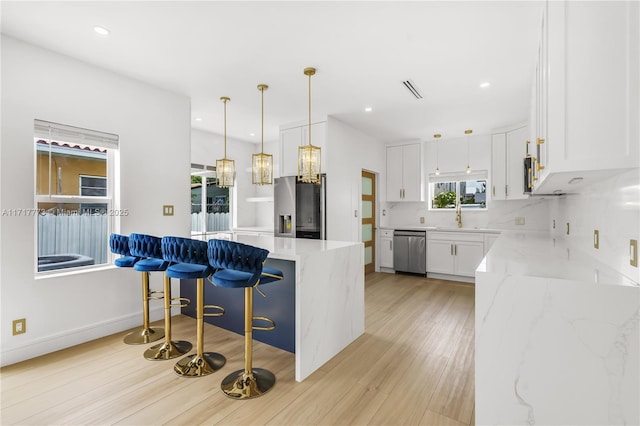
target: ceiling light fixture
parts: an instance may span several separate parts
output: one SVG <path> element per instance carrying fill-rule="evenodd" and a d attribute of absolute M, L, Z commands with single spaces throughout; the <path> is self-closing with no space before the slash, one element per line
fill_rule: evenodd
<path fill-rule="evenodd" d="M 235 169 L 234 160 L 227 159 L 226 147 L 227 125 L 227 103 L 231 99 L 228 97 L 221 97 L 220 100 L 222 100 L 224 104 L 224 158 L 216 160 L 216 166 L 217 186 L 223 188 L 234 187 Z"/>
<path fill-rule="evenodd" d="M 111 32 L 107 29 L 103 27 L 99 26 L 95 26 L 94 29 L 95 32 L 100 35 L 105 36 L 109 35 L 110 33 Z"/>
<path fill-rule="evenodd" d="M 370 112 L 372 111 L 372 107 L 365 107 L 365 112 Z"/>
<path fill-rule="evenodd" d="M 472 132 L 472 130 L 465 130 L 465 134 L 467 135 L 467 150 L 468 164 L 466 169 L 466 173 L 469 174 L 471 173 L 470 162 L 470 147 L 469 142 L 470 136 L 469 136 Z"/>
<path fill-rule="evenodd" d="M 311 131 L 311 76 L 315 75 L 317 69 L 310 67 L 304 69 L 304 74 L 309 77 L 308 90 L 308 112 L 309 116 L 308 133 L 308 145 L 298 146 L 298 181 L 308 183 L 320 183 L 321 175 L 321 148 L 317 146 L 312 146 Z"/>
<path fill-rule="evenodd" d="M 255 154 L 252 155 L 252 183 L 259 185 L 271 185 L 273 182 L 273 159 L 272 155 L 264 153 L 264 91 L 268 89 L 268 85 L 264 84 L 259 84 L 257 87 L 261 94 L 261 109 L 262 111 L 261 116 L 262 144 L 261 153 Z"/>
<path fill-rule="evenodd" d="M 198 117 L 197 116 L 194 120 L 198 122 L 202 121 L 202 118 Z"/>
<path fill-rule="evenodd" d="M 488 88 L 491 84 L 488 82 L 484 82 L 480 84 L 480 88 Z"/>
<path fill-rule="evenodd" d="M 433 138 L 434 137 L 436 141 L 436 165 L 435 174 L 436 176 L 440 175 L 440 172 L 438 164 L 439 164 L 439 139 L 441 136 L 441 134 L 434 134 Z"/>

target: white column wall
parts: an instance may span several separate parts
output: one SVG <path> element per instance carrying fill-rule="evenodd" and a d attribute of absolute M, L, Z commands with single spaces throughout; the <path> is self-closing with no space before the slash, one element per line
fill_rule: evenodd
<path fill-rule="evenodd" d="M 1 55 L 2 114 L 0 164 L 0 209 L 34 208 L 34 118 L 117 134 L 120 138 L 120 207 L 128 210 L 129 215 L 121 218 L 120 233 L 138 232 L 159 235 L 189 235 L 189 218 L 190 102 L 187 98 L 38 47 L 2 35 Z M 136 326 L 141 323 L 140 275 L 132 271 L 108 267 L 98 271 L 36 279 L 35 267 L 37 252 L 34 216 L 0 216 L 0 266 L 0 312 L 1 364 L 6 365 Z M 26 317 L 26 334 L 11 336 L 11 321 Z M 166 204 L 174 204 L 174 216 L 163 216 L 161 207 Z M 151 320 L 162 319 L 161 306 L 152 308 Z M 162 288 L 161 276 L 151 276 L 152 288 Z M 174 287 L 174 296 L 180 292 Z"/>

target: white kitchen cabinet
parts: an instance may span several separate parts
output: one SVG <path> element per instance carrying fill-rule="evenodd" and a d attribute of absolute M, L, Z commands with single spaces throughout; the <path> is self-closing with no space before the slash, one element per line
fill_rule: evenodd
<path fill-rule="evenodd" d="M 393 261 L 393 230 L 380 230 L 380 245 L 379 249 L 380 257 L 380 268 L 386 268 L 393 269 L 394 266 Z"/>
<path fill-rule="evenodd" d="M 479 233 L 449 232 L 427 231 L 427 273 L 435 273 L 471 277 L 475 277 L 475 271 L 482 260 L 484 256 L 484 235 Z"/>
<path fill-rule="evenodd" d="M 640 134 L 640 38 L 638 29 L 640 25 L 640 3 L 633 1 L 620 2 L 613 7 L 607 2 L 553 1 L 545 4 L 536 81 L 531 104 L 536 109 L 532 114 L 532 156 L 536 158 L 536 179 L 533 186 L 533 193 L 579 192 L 581 187 L 623 170 L 640 166 L 640 148 L 637 142 Z"/>
<path fill-rule="evenodd" d="M 309 144 L 308 135 L 309 130 L 308 124 L 282 128 L 280 130 L 280 177 L 298 175 L 298 146 Z M 326 173 L 326 122 L 320 122 L 311 124 L 311 144 L 321 148 L 321 169 L 322 173 Z"/>
<path fill-rule="evenodd" d="M 492 200 L 512 200 L 529 198 L 524 192 L 524 185 L 523 162 L 526 152 L 526 143 L 528 136 L 528 129 L 525 125 L 502 132 L 492 134 L 492 161 L 491 165 L 492 187 Z"/>
<path fill-rule="evenodd" d="M 422 167 L 422 150 L 420 142 L 414 144 L 400 145 L 387 147 L 387 201 L 393 202 L 400 201 L 424 201 L 424 197 Z"/>

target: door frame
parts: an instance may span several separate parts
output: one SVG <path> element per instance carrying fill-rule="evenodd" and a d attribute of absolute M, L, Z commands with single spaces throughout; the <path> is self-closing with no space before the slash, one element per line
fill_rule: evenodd
<path fill-rule="evenodd" d="M 372 237 L 370 241 L 364 242 L 364 250 L 367 247 L 371 247 L 372 253 L 372 262 L 369 264 L 365 264 L 364 272 L 367 274 L 375 271 L 376 267 L 376 174 L 372 172 L 363 169 L 361 172 L 361 177 L 371 179 L 372 183 L 372 195 L 365 195 L 361 189 L 361 207 L 363 201 L 370 201 L 372 204 L 372 213 L 371 218 L 364 218 L 364 214 L 361 214 L 361 222 L 360 226 L 367 224 L 371 224 L 372 232 Z"/>

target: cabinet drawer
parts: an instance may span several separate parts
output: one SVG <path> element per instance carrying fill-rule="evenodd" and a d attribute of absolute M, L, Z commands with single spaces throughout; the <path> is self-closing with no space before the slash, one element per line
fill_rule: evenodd
<path fill-rule="evenodd" d="M 476 233 L 454 232 L 436 232 L 428 231 L 427 234 L 427 239 L 432 240 L 460 241 L 480 242 L 484 242 L 484 237 L 483 233 Z"/>
<path fill-rule="evenodd" d="M 380 235 L 381 237 L 385 237 L 392 238 L 393 236 L 394 231 L 393 230 L 389 230 L 384 229 L 380 230 Z"/>

